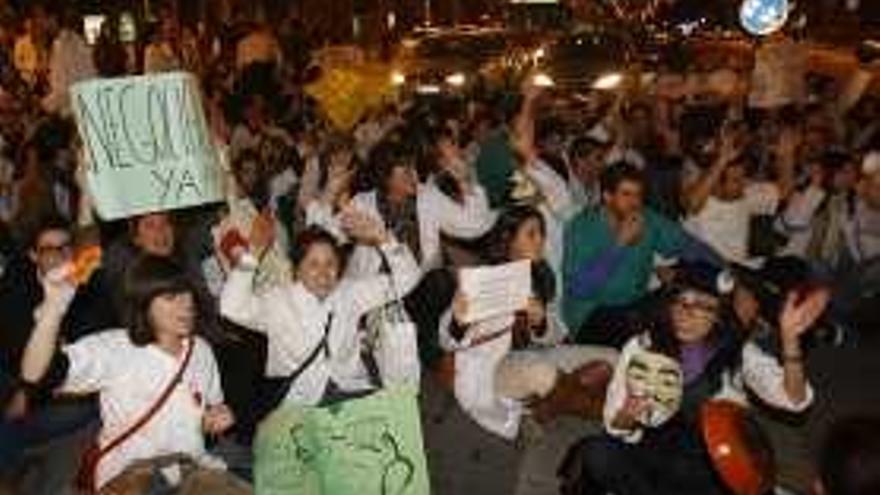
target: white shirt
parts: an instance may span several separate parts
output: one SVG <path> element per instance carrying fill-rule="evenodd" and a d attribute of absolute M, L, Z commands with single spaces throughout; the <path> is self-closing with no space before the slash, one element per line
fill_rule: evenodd
<path fill-rule="evenodd" d="M 524 408 L 520 402 L 503 397 L 496 393 L 495 378 L 498 366 L 511 349 L 512 337 L 510 332 L 476 346 L 472 344 L 478 337 L 486 337 L 511 327 L 514 322 L 514 315 L 505 315 L 488 319 L 471 325 L 461 341 L 457 341 L 448 333 L 452 319 L 451 312 L 447 312 L 440 320 L 440 338 L 444 347 L 455 352 L 454 394 L 462 409 L 481 426 L 491 432 L 507 439 L 513 439 L 517 436 Z"/>
<path fill-rule="evenodd" d="M 747 187 L 743 198 L 727 202 L 710 195 L 701 211 L 685 221 L 686 230 L 707 244 L 726 260 L 741 263 L 749 263 L 748 246 L 750 221 L 753 216 L 773 214 L 781 201 L 778 189 L 773 183 L 756 183 Z"/>
<path fill-rule="evenodd" d="M 220 311 L 223 316 L 238 324 L 266 335 L 268 339 L 266 375 L 272 377 L 285 377 L 294 372 L 321 343 L 331 312 L 333 316 L 328 335 L 329 354 L 321 353 L 290 387 L 286 400 L 299 405 L 313 405 L 319 402 L 331 378 L 343 390 L 353 391 L 371 388 L 369 376 L 362 362 L 358 323 L 364 314 L 396 299 L 389 276 L 375 276 L 354 280 L 347 278 L 342 280 L 335 290 L 325 299 L 319 299 L 298 282 L 292 282 L 257 295 L 252 288 L 254 260 L 244 260 L 230 275 L 220 297 Z M 399 243 L 391 243 L 380 248 L 388 259 L 397 289 L 404 295 L 416 285 L 419 275 L 418 265 L 409 250 Z"/>
<path fill-rule="evenodd" d="M 180 368 L 185 352 L 175 358 L 155 345 L 134 346 L 125 330 L 111 330 L 84 338 L 63 348 L 71 364 L 61 390 L 70 393 L 99 393 L 102 425 L 98 444 L 104 445 L 114 439 L 142 417 L 156 401 Z M 118 475 L 135 461 L 164 455 L 182 453 L 209 467 L 223 467 L 223 462 L 206 455 L 202 426 L 203 414 L 207 406 L 222 404 L 223 400 L 219 371 L 211 349 L 205 341 L 198 337 L 191 341 L 195 347 L 182 379 L 166 402 L 151 420 L 130 438 L 103 457 L 97 468 L 96 483 L 100 487 Z"/>
<path fill-rule="evenodd" d="M 416 205 L 418 218 L 421 256 L 420 264 L 424 272 L 442 266 L 442 255 L 440 237 L 441 232 L 456 238 L 472 239 L 478 237 L 491 229 L 497 216 L 489 208 L 488 202 L 483 188 L 475 184 L 471 194 L 467 195 L 462 203 L 458 203 L 440 191 L 432 179 L 425 184 L 418 187 Z M 354 277 L 370 276 L 380 272 L 381 261 L 375 249 L 369 247 L 357 246 L 348 264 L 347 274 Z M 312 206 L 307 213 L 307 222 L 318 224 L 335 234 L 340 233 L 337 219 L 331 215 L 326 207 L 320 208 Z M 378 208 L 377 191 L 372 191 L 359 194 L 352 199 L 352 206 L 359 211 L 381 218 Z"/>
<path fill-rule="evenodd" d="M 767 354 L 752 342 L 747 342 L 742 348 L 742 363 L 739 369 L 725 374 L 722 378 L 722 387 L 713 398 L 730 400 L 744 406 L 749 405 L 746 387 L 750 390 L 762 401 L 772 407 L 791 412 L 797 413 L 805 411 L 813 402 L 814 394 L 812 387 L 807 383 L 805 400 L 798 402 L 793 401 L 784 389 L 784 371 L 777 359 Z M 611 424 L 623 407 L 627 397 L 626 371 L 633 356 L 646 350 L 649 338 L 643 334 L 630 339 L 622 350 L 606 394 L 603 415 L 605 429 L 610 435 L 618 437 L 629 443 L 638 443 L 643 435 L 643 429 L 627 430 L 616 429 Z"/>

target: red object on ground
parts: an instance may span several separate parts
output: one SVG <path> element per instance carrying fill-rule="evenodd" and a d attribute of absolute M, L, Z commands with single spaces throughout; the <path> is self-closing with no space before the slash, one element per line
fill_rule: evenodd
<path fill-rule="evenodd" d="M 708 402 L 702 406 L 700 413 L 701 430 L 708 452 L 716 470 L 730 490 L 737 495 L 764 495 L 772 492 L 775 481 L 775 466 L 772 447 L 759 427 L 748 415 L 747 409 L 731 401 L 718 400 Z"/>

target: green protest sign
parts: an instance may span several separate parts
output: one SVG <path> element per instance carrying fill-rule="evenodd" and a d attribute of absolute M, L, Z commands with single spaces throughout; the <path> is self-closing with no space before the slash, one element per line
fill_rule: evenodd
<path fill-rule="evenodd" d="M 430 491 L 416 393 L 411 387 L 380 391 L 365 398 L 351 400 L 328 407 L 298 407 L 286 405 L 275 411 L 261 424 L 254 442 L 254 470 L 255 494 L 263 495 L 428 495 Z"/>
<path fill-rule="evenodd" d="M 197 83 L 193 76 L 183 73 L 167 73 L 154 75 L 90 80 L 72 86 L 72 105 L 85 152 L 88 185 L 98 213 L 103 219 L 117 219 L 145 213 L 192 206 L 221 200 L 223 184 L 218 156 L 205 119 Z"/>

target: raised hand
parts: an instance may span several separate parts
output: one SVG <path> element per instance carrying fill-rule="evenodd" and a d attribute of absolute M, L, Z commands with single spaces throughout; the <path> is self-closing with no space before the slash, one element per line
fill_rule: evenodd
<path fill-rule="evenodd" d="M 388 241 L 388 234 L 382 221 L 374 216 L 350 207 L 344 210 L 340 216 L 340 220 L 343 230 L 351 237 L 359 242 L 369 245 L 381 245 Z"/>
<path fill-rule="evenodd" d="M 796 342 L 815 322 L 824 312 L 830 299 L 829 289 L 819 288 L 811 291 L 804 296 L 797 291 L 791 291 L 787 297 L 779 318 L 780 331 L 784 342 Z"/>

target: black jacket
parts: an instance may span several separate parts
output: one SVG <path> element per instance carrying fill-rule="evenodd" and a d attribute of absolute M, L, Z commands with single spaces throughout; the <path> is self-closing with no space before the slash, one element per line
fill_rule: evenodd
<path fill-rule="evenodd" d="M 16 258 L 8 267 L 0 282 L 0 366 L 0 373 L 8 378 L 18 377 L 21 358 L 35 324 L 34 311 L 41 303 L 44 296 L 42 287 L 38 278 L 36 266 L 27 258 Z M 72 342 L 84 336 L 107 329 L 119 327 L 119 321 L 106 280 L 105 274 L 100 269 L 93 274 L 88 283 L 79 287 L 62 322 L 60 343 Z M 12 391 L 12 384 L 3 382 L 0 382 L 0 404 L 4 403 Z"/>

